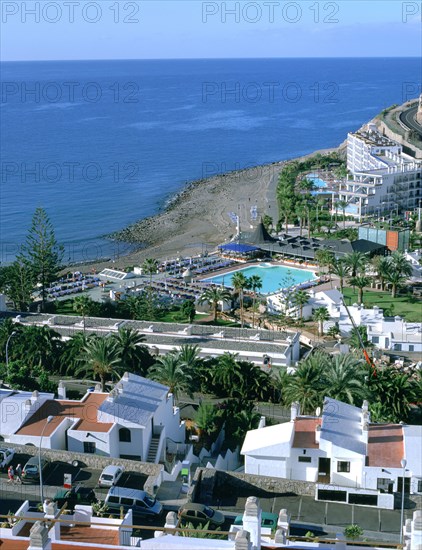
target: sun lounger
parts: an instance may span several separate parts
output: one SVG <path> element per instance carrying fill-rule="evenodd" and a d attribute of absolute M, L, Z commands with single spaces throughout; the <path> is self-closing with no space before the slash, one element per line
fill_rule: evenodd
<path fill-rule="evenodd" d="M 155 326 L 151 325 L 149 327 L 142 329 L 144 332 L 148 332 L 150 333 L 154 332 L 154 327 Z"/>

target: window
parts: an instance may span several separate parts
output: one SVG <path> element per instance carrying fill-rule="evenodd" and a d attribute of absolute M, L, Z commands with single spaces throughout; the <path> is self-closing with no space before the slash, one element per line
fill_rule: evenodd
<path fill-rule="evenodd" d="M 121 504 L 124 505 L 133 506 L 133 499 L 131 498 L 126 498 L 122 497 L 121 500 Z"/>
<path fill-rule="evenodd" d="M 312 460 L 312 458 L 308 456 L 299 456 L 298 459 L 299 463 L 300 462 L 310 463 Z"/>
<path fill-rule="evenodd" d="M 409 345 L 409 352 L 414 352 L 414 345 Z"/>
<path fill-rule="evenodd" d="M 94 442 L 84 442 L 83 445 L 84 449 L 84 453 L 91 454 L 95 454 L 96 450 L 96 443 Z"/>
<path fill-rule="evenodd" d="M 119 504 L 119 497 L 111 496 L 110 496 L 108 500 L 109 503 L 114 503 Z"/>
<path fill-rule="evenodd" d="M 346 461 L 338 461 L 337 466 L 337 472 L 344 473 L 349 473 L 350 471 L 350 462 Z"/>
<path fill-rule="evenodd" d="M 394 344 L 394 350 L 397 351 L 401 351 L 402 349 L 402 345 L 400 344 Z"/>
<path fill-rule="evenodd" d="M 393 485 L 393 481 L 391 479 L 387 478 L 377 478 L 377 489 L 382 492 L 389 492 L 389 488 L 392 483 Z"/>
<path fill-rule="evenodd" d="M 417 480 L 417 491 L 418 493 L 422 493 L 422 479 L 418 479 L 420 480 Z"/>
<path fill-rule="evenodd" d="M 136 506 L 140 508 L 145 508 L 146 506 L 147 505 L 143 502 L 145 501 L 140 500 L 136 500 L 135 503 Z"/>
<path fill-rule="evenodd" d="M 127 428 L 121 428 L 119 431 L 119 441 L 122 442 L 131 442 L 131 431 Z"/>
<path fill-rule="evenodd" d="M 379 337 L 377 336 L 373 336 L 372 339 L 372 343 L 377 344 L 379 343 Z"/>

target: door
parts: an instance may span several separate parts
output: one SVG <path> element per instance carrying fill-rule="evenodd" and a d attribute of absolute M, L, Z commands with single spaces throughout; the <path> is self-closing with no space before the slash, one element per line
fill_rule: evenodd
<path fill-rule="evenodd" d="M 319 482 L 328 483 L 330 482 L 331 462 L 330 458 L 328 458 L 320 457 L 318 463 L 318 480 Z"/>
<path fill-rule="evenodd" d="M 411 478 L 409 477 L 405 477 L 404 480 L 404 490 L 405 494 L 409 494 L 410 492 L 410 484 Z M 402 492 L 403 484 L 403 479 L 404 478 L 400 477 L 398 479 L 398 491 L 396 492 L 400 493 Z"/>

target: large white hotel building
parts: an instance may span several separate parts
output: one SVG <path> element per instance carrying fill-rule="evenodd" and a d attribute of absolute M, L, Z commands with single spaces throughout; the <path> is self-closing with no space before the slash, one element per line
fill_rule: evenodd
<path fill-rule="evenodd" d="M 375 124 L 368 124 L 366 129 L 348 134 L 347 147 L 347 167 L 350 173 L 348 177 L 339 186 L 339 198 L 348 202 L 347 214 L 353 215 L 361 219 L 363 215 L 409 210 L 422 206 L 422 185 L 421 181 L 422 163 L 403 152 L 402 145 L 380 134 Z"/>

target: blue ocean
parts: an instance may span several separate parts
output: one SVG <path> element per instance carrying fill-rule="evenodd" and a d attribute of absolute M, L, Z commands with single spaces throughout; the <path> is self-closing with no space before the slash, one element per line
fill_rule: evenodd
<path fill-rule="evenodd" d="M 347 135 L 386 107 L 417 96 L 421 89 L 421 62 L 418 58 L 378 59 L 292 59 L 32 62 L 2 63 L 1 118 L 1 262 L 6 263 L 12 260 L 29 227 L 34 210 L 38 205 L 45 208 L 55 226 L 57 237 L 65 246 L 65 262 L 116 256 L 126 251 L 124 246 L 105 240 L 104 235 L 155 213 L 189 181 L 237 169 L 292 158 L 322 148 L 340 145 Z"/>

